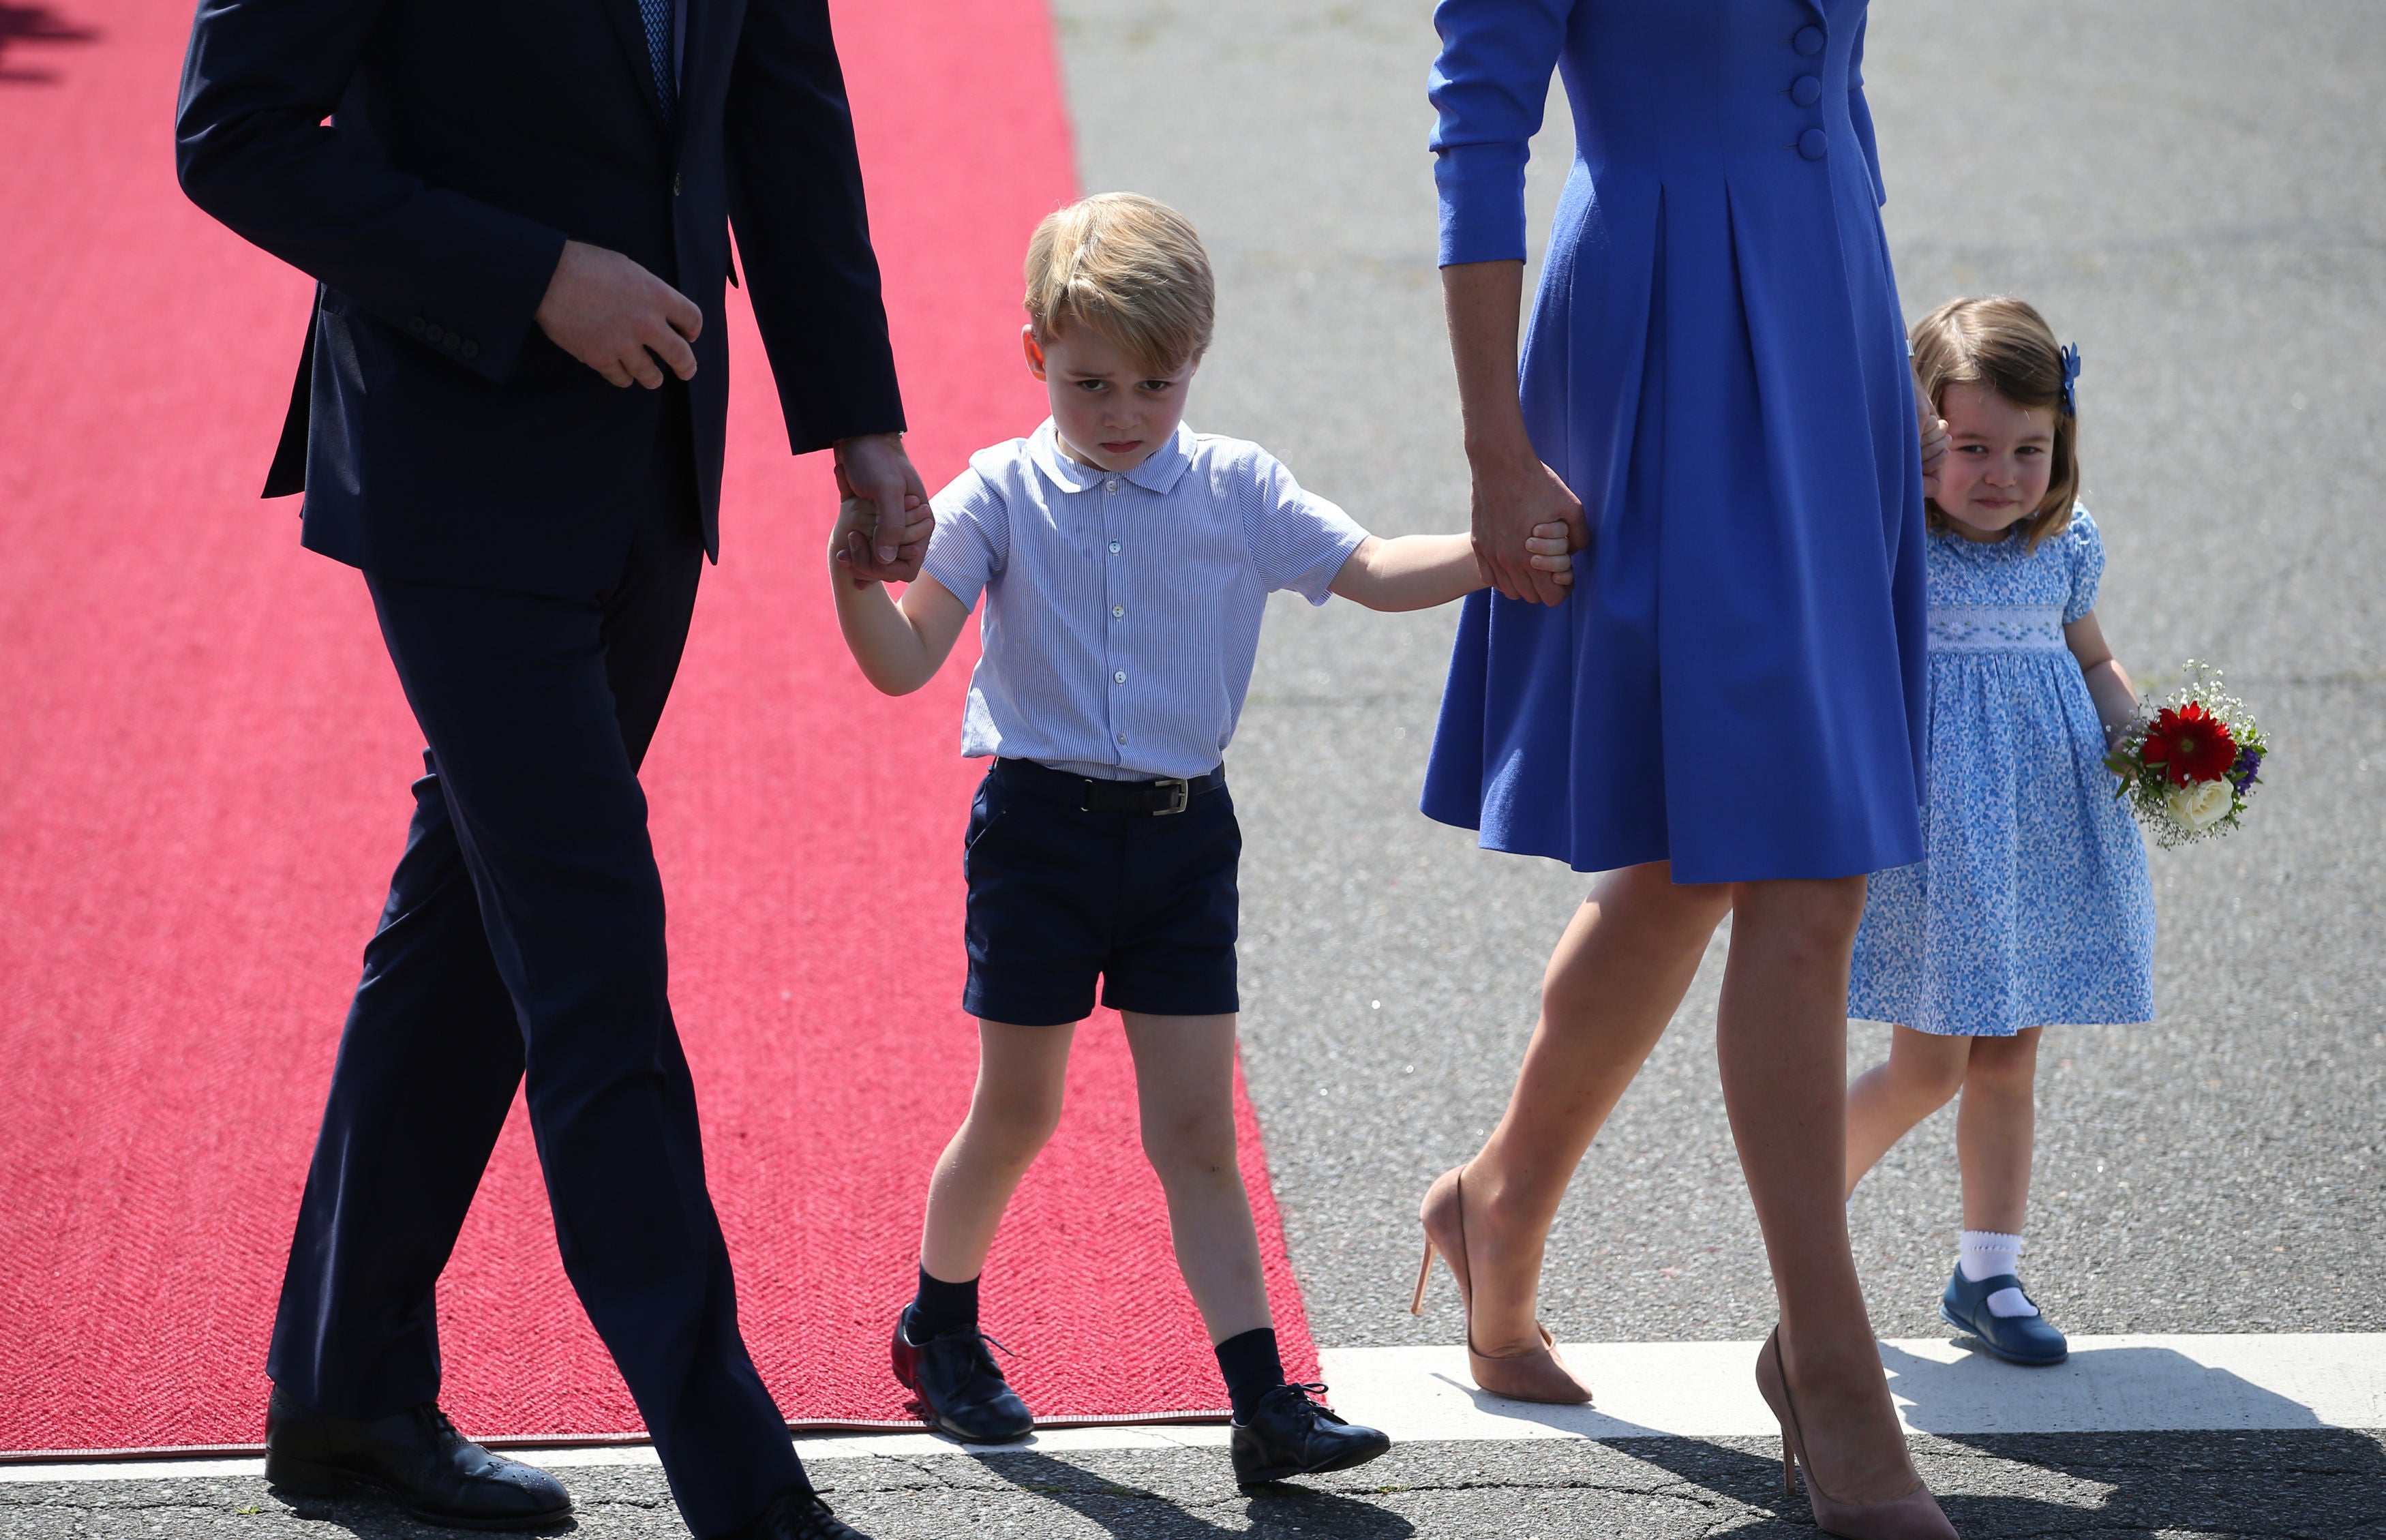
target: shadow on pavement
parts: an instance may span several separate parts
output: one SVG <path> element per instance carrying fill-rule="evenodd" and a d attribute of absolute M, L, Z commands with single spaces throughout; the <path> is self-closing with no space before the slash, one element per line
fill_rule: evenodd
<path fill-rule="evenodd" d="M 1214 1522 L 1160 1492 L 1121 1484 L 1050 1456 L 1023 1452 L 973 1456 L 991 1473 L 1022 1491 L 1040 1496 L 1117 1536 L 1146 1540 L 1195 1540 L 1199 1537 L 1231 1535 L 1254 1540 L 1292 1534 L 1334 1536 L 1337 1540 L 1406 1540 L 1417 1532 L 1409 1521 L 1376 1506 L 1331 1493 L 1280 1483 L 1244 1491 L 1239 1501 L 1243 1525 L 1232 1529 Z"/>
<path fill-rule="evenodd" d="M 2325 1426 L 2310 1409 L 2223 1369 L 2211 1368 L 2175 1349 L 2156 1346 L 2105 1346 L 2075 1353 L 2067 1363 L 2045 1368 L 2021 1368 L 2003 1363 L 1978 1348 L 1952 1364 L 1927 1359 L 1883 1342 L 1880 1353 L 1895 1395 L 1907 1402 L 1904 1419 L 1914 1430 L 1953 1435 L 2027 1428 L 2053 1433 L 2102 1431 L 2315 1430 Z M 1969 1346 L 1976 1340 L 1963 1335 L 1956 1342 Z"/>

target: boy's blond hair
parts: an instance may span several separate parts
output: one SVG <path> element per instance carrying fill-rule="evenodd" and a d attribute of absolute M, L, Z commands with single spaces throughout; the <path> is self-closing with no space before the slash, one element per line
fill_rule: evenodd
<path fill-rule="evenodd" d="M 1958 382 L 1978 384 L 2022 408 L 2053 407 L 2054 418 L 2049 489 L 2040 506 L 2022 522 L 2028 549 L 2068 527 L 2081 482 L 2076 412 L 2066 408 L 2065 355 L 2052 329 L 2034 307 L 2010 295 L 1957 298 L 1941 305 L 1915 324 L 1909 335 L 1917 386 L 1934 412 L 1942 410 L 1944 389 Z M 1926 503 L 1926 521 L 1933 531 L 1948 529 L 1948 520 L 1934 503 Z"/>
<path fill-rule="evenodd" d="M 1199 359 L 1211 343 L 1214 316 L 1214 282 L 1206 254 L 1191 223 L 1169 207 L 1137 194 L 1111 193 L 1089 196 L 1045 217 L 1033 233 L 1025 263 L 1025 307 L 1039 338 L 1055 337 L 1082 323 L 1158 374 L 1169 374 Z"/>

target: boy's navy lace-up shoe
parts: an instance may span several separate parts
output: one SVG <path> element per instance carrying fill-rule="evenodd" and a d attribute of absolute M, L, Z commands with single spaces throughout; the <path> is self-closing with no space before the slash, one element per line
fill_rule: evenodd
<path fill-rule="evenodd" d="M 972 1326 L 914 1343 L 905 1326 L 906 1314 L 898 1314 L 891 1349 L 893 1370 L 899 1382 L 913 1392 L 936 1429 L 963 1443 L 1011 1443 L 1025 1436 L 1034 1430 L 1034 1416 L 1006 1379 L 988 1349 L 990 1339 Z"/>
<path fill-rule="evenodd" d="M 1389 1437 L 1375 1429 L 1351 1424 L 1310 1398 L 1312 1394 L 1325 1391 L 1323 1383 L 1287 1383 L 1263 1396 L 1249 1422 L 1232 1424 L 1230 1455 L 1238 1486 L 1283 1480 L 1289 1476 L 1341 1471 L 1374 1459 L 1390 1448 Z"/>
<path fill-rule="evenodd" d="M 1942 1318 L 1954 1327 L 1976 1337 L 1992 1355 L 2017 1365 L 2040 1367 L 2060 1364 L 2067 1358 L 2067 1339 L 2038 1313 L 1999 1317 L 1989 1307 L 1989 1298 L 2005 1288 L 2022 1292 L 2016 1276 L 2001 1274 L 1975 1282 L 1966 1278 L 1960 1266 L 1956 1268 L 1940 1303 Z"/>

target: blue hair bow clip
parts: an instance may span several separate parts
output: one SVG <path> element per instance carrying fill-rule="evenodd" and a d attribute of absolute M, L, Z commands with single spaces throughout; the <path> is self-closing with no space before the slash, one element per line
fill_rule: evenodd
<path fill-rule="evenodd" d="M 2061 397 L 2061 408 L 2064 416 L 2077 418 L 2077 404 L 2075 383 L 2080 372 L 2080 355 L 2076 344 L 2066 344 L 2061 349 L 2062 374 Z"/>

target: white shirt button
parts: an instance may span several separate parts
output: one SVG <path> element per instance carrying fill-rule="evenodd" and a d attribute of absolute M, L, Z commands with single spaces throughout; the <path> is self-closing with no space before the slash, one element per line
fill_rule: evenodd
<path fill-rule="evenodd" d="M 1123 684 L 1126 679 L 1126 673 L 1123 670 L 1114 671 L 1113 677 L 1114 682 Z"/>
<path fill-rule="evenodd" d="M 1113 618 L 1123 618 L 1124 612 L 1124 606 L 1114 605 L 1111 611 Z"/>
<path fill-rule="evenodd" d="M 1109 551 L 1112 554 L 1116 554 L 1120 552 L 1121 548 L 1121 544 L 1115 540 L 1109 543 Z"/>
<path fill-rule="evenodd" d="M 1114 478 L 1110 478 L 1105 484 L 1107 492 L 1114 494 L 1118 491 L 1118 481 Z"/>
<path fill-rule="evenodd" d="M 1117 733 L 1117 740 L 1120 745 L 1125 745 L 1128 741 L 1127 734 L 1124 732 Z"/>

